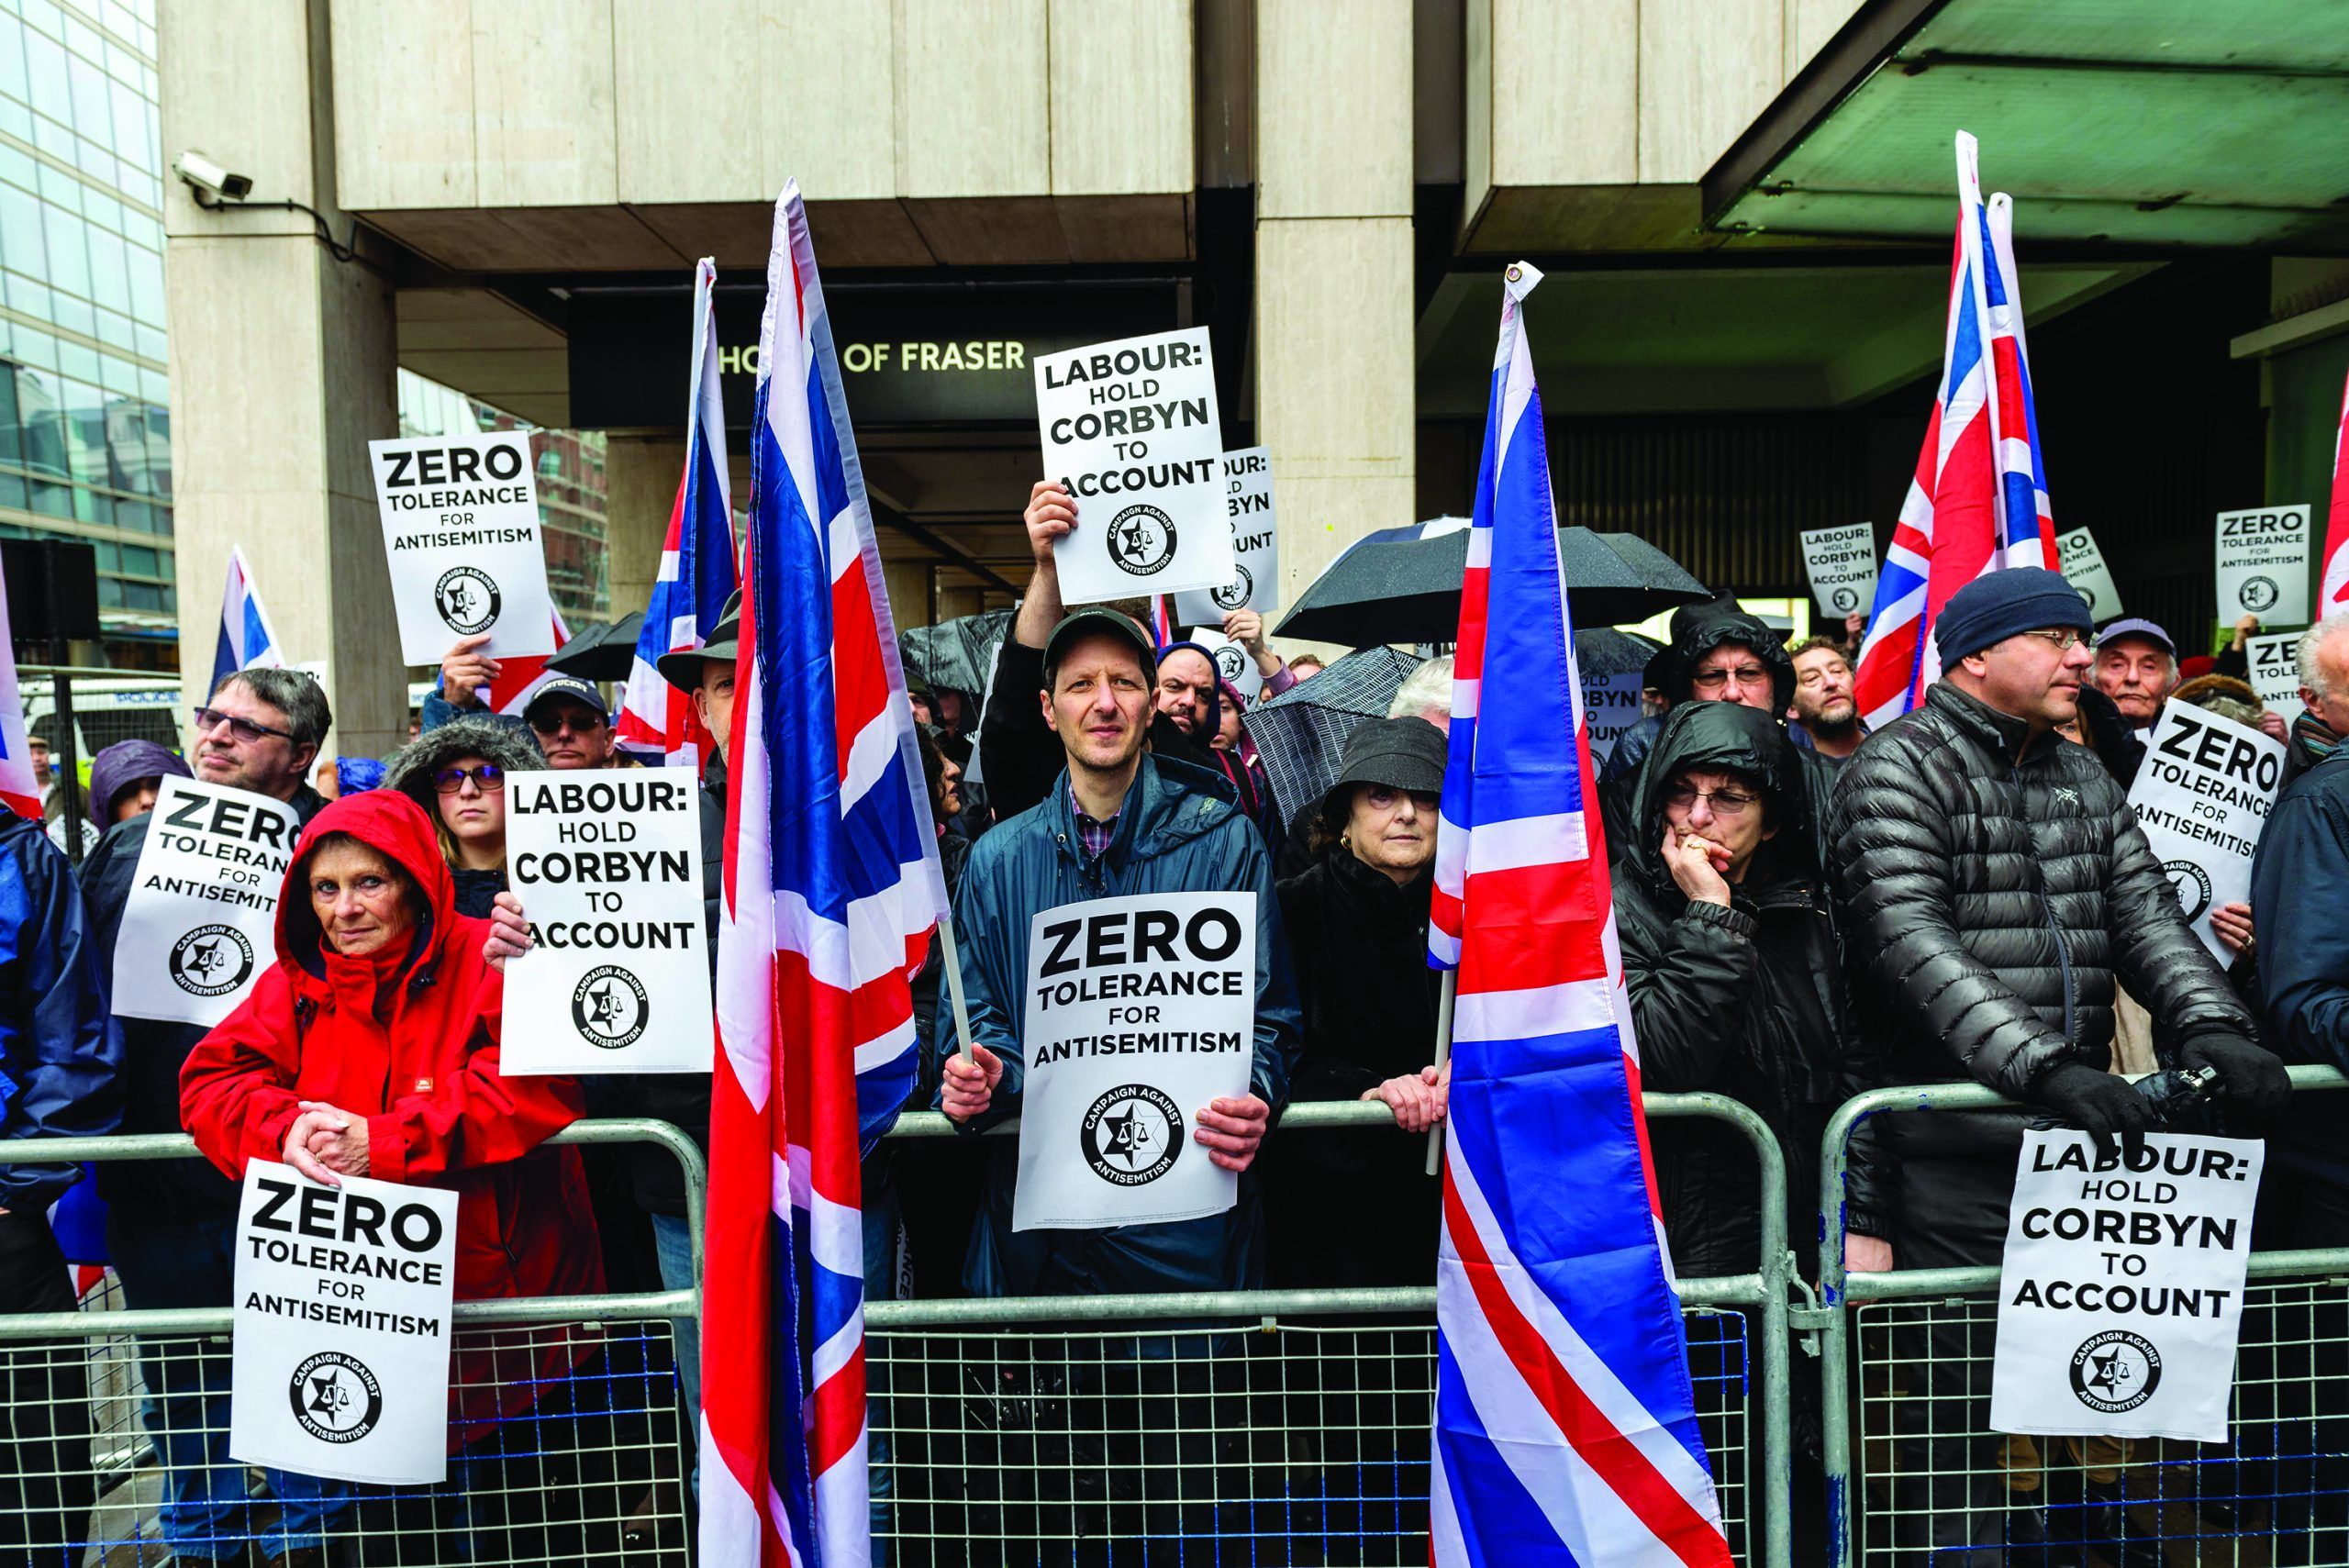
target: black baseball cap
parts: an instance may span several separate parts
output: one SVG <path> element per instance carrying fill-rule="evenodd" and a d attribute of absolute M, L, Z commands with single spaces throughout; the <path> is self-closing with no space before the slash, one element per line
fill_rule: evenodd
<path fill-rule="evenodd" d="M 525 707 L 523 716 L 526 721 L 551 699 L 561 697 L 575 700 L 594 712 L 601 722 L 609 723 L 609 709 L 600 689 L 592 683 L 575 675 L 556 675 L 547 680 L 531 696 Z"/>
<path fill-rule="evenodd" d="M 1135 649 L 1141 665 L 1146 684 L 1155 684 L 1157 658 L 1152 639 L 1136 620 L 1107 606 L 1093 606 L 1069 612 L 1052 629 L 1044 647 L 1042 664 L 1046 691 L 1050 689 L 1063 652 L 1081 637 L 1108 634 L 1127 641 Z"/>

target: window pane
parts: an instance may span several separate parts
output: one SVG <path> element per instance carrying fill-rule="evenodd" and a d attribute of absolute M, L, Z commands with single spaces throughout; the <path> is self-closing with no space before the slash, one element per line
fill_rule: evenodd
<path fill-rule="evenodd" d="M 143 247 L 126 247 L 125 257 L 128 268 L 131 314 L 138 319 L 157 327 L 165 326 L 165 316 L 162 263 L 159 254 Z"/>
<path fill-rule="evenodd" d="M 65 53 L 60 44 L 39 32 L 27 29 L 23 35 L 31 106 L 44 115 L 64 124 L 72 123 L 72 109 Z"/>
<path fill-rule="evenodd" d="M 130 308 L 127 250 L 120 238 L 92 226 L 86 231 L 93 300 L 102 306 L 128 313 Z"/>
<path fill-rule="evenodd" d="M 56 399 L 50 378 L 20 365 L 15 369 L 15 391 L 22 443 L 22 465 L 37 473 L 59 475 L 65 472 L 63 443 Z M 37 500 L 35 509 L 50 510 Z"/>
<path fill-rule="evenodd" d="M 49 251 L 50 265 L 47 276 L 51 286 L 87 299 L 90 294 L 90 281 L 83 225 L 79 216 L 51 206 L 43 207 L 43 228 Z"/>
<path fill-rule="evenodd" d="M 43 275 L 47 269 L 41 205 L 37 197 L 9 185 L 0 185 L 0 257 L 11 270 L 34 276 Z"/>

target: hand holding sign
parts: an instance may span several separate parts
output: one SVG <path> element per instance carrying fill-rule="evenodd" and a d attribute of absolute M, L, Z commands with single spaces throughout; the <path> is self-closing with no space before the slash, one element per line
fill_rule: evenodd
<path fill-rule="evenodd" d="M 1271 1110 L 1265 1102 L 1252 1094 L 1240 1097 L 1218 1097 L 1197 1114 L 1198 1129 L 1194 1137 L 1208 1149 L 1210 1160 L 1217 1165 L 1234 1173 L 1247 1171 L 1263 1141 Z"/>
<path fill-rule="evenodd" d="M 947 1057 L 942 1069 L 941 1109 L 951 1119 L 964 1123 L 985 1113 L 991 1106 L 993 1090 L 1000 1084 L 1004 1069 L 1000 1058 L 986 1047 L 972 1042 L 969 1059 L 959 1053 Z"/>

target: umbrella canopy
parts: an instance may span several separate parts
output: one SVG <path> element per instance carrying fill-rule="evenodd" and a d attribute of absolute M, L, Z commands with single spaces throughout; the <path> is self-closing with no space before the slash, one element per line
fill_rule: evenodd
<path fill-rule="evenodd" d="M 1577 667 L 1585 683 L 1621 674 L 1643 672 L 1648 662 L 1664 644 L 1639 634 L 1623 632 L 1608 626 L 1586 630 L 1575 630 L 1575 639 Z"/>
<path fill-rule="evenodd" d="M 1308 587 L 1274 629 L 1278 635 L 1364 647 L 1377 642 L 1449 642 L 1456 634 L 1469 527 L 1464 518 L 1442 518 L 1367 535 L 1346 550 Z M 1631 535 L 1598 534 L 1576 526 L 1558 529 L 1561 568 L 1575 620 L 1592 627 L 1640 620 L 1710 596 L 1705 586 L 1664 554 Z"/>
<path fill-rule="evenodd" d="M 642 612 L 634 612 L 615 621 L 592 624 L 582 628 L 546 662 L 548 670 L 598 683 L 624 682 L 629 677 L 643 620 Z"/>
<path fill-rule="evenodd" d="M 907 678 L 935 690 L 950 689 L 976 695 L 987 690 L 997 651 L 1008 630 L 1014 612 L 1004 608 L 902 631 L 898 638 L 901 657 Z"/>
<path fill-rule="evenodd" d="M 1422 662 L 1417 656 L 1374 645 L 1346 655 L 1280 695 L 1243 712 L 1242 728 L 1254 743 L 1278 807 L 1286 821 L 1323 795 L 1338 778 L 1344 743 L 1356 726 L 1384 716 L 1405 678 Z"/>

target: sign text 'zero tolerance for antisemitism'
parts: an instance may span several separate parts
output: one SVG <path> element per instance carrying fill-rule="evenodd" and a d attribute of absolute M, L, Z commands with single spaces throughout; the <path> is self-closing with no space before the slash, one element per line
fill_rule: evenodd
<path fill-rule="evenodd" d="M 2310 620 L 2309 564 L 2311 507 L 2301 505 L 2218 513 L 2216 526 L 2216 577 L 2219 621 L 2230 627 L 2245 615 L 2255 615 L 2267 627 L 2299 626 Z"/>
<path fill-rule="evenodd" d="M 2128 797 L 2154 854 L 2175 887 L 2188 925 L 2223 967 L 2234 961 L 2211 929 L 2210 916 L 2217 907 L 2248 899 L 2254 852 L 2281 779 L 2286 747 L 2264 733 L 2185 703 L 2165 704 Z"/>
<path fill-rule="evenodd" d="M 1035 360 L 1037 399 L 1045 473 L 1067 488 L 1076 505 L 1078 525 L 1053 547 L 1063 603 L 1077 605 L 1140 595 L 1224 588 L 1234 580 L 1233 534 L 1222 479 L 1222 443 L 1208 329 L 1199 328 L 1097 345 Z"/>
<path fill-rule="evenodd" d="M 255 1159 L 247 1165 L 235 1244 L 229 1453 L 236 1460 L 305 1474 L 373 1484 L 436 1484 L 445 1479 L 458 1193 L 346 1175 L 339 1186 L 323 1186 L 281 1163 Z"/>
<path fill-rule="evenodd" d="M 1090 1228 L 1186 1219 L 1224 1212 L 1237 1200 L 1237 1174 L 1215 1164 L 1191 1136 L 1193 1118 L 1214 1099 L 1246 1095 L 1253 1060 L 1258 915 L 1253 892 L 1137 895 L 1091 900 L 1041 912 L 1030 921 L 1022 1045 L 1025 1064 L 1013 1229 Z"/>
<path fill-rule="evenodd" d="M 553 652 L 551 604 L 546 580 L 534 471 L 526 432 L 507 431 L 468 436 L 420 437 L 369 443 L 405 664 L 437 665 L 458 639 L 483 633 L 490 638 L 479 651 L 491 658 Z"/>
<path fill-rule="evenodd" d="M 528 951 L 507 963 L 501 1065 L 506 1073 L 708 1072 L 713 1037 L 700 834 L 701 791 L 687 771 L 655 768 L 589 773 L 541 771 L 507 776 L 507 849 L 511 884 L 535 939 Z"/>
<path fill-rule="evenodd" d="M 251 792 L 168 775 L 162 779 L 135 872 L 116 946 L 110 990 L 117 1014 L 209 1026 L 219 1023 L 244 999 L 258 974 L 274 960 L 276 909 L 299 829 L 299 817 L 291 806 Z"/>

